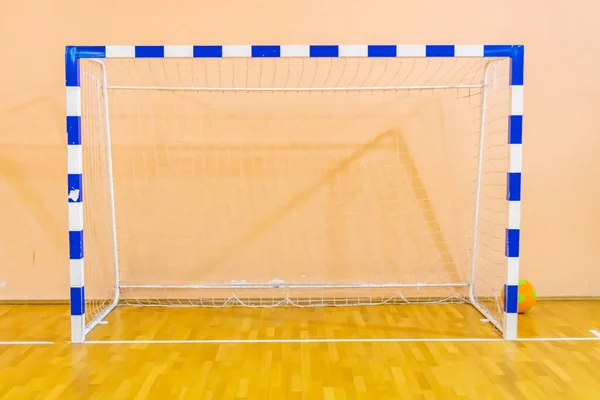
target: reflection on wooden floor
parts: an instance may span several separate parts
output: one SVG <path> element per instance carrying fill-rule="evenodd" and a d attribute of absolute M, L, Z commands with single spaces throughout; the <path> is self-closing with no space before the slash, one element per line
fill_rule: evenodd
<path fill-rule="evenodd" d="M 0 341 L 51 340 L 53 345 L 0 345 L 0 399 L 11 399 L 350 399 L 596 399 L 600 389 L 600 341 L 554 341 L 512 342 L 492 341 L 499 336 L 471 307 L 463 305 L 424 306 L 385 306 L 365 308 L 289 309 L 226 309 L 220 310 L 194 309 L 120 308 L 109 316 L 107 325 L 101 326 L 90 335 L 90 340 L 189 339 L 299 339 L 476 337 L 486 340 L 475 342 L 224 343 L 218 344 L 102 344 L 68 345 L 69 319 L 67 306 L 6 306 L 0 306 Z M 532 313 L 519 318 L 521 335 L 532 337 L 593 337 L 589 329 L 600 329 L 600 302 L 540 302 Z"/>
<path fill-rule="evenodd" d="M 593 301 L 546 301 L 538 302 L 530 314 L 526 314 L 519 317 L 519 337 L 527 338 L 532 337 L 585 337 L 590 335 L 589 329 L 600 330 L 600 301 L 597 300 Z"/>
<path fill-rule="evenodd" d="M 446 305 L 420 306 L 413 305 L 334 308 L 226 308 L 220 309 L 123 307 L 117 309 L 107 317 L 108 324 L 100 326 L 89 336 L 89 340 L 128 340 L 153 339 L 157 340 L 184 339 L 202 340 L 209 339 L 301 339 L 368 338 L 479 337 L 499 337 L 489 324 L 480 322 L 481 316 L 474 307 L 464 304 L 448 304 Z M 134 325 L 127 322 L 135 321 Z"/>

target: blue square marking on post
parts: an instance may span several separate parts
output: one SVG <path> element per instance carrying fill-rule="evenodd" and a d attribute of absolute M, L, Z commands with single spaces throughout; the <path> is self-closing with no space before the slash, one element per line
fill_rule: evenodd
<path fill-rule="evenodd" d="M 73 203 L 82 202 L 82 174 L 68 174 L 68 202 Z"/>
<path fill-rule="evenodd" d="M 508 172 L 507 175 L 507 186 L 506 193 L 508 201 L 521 201 L 521 172 Z"/>
<path fill-rule="evenodd" d="M 339 45 L 310 45 L 310 57 L 339 57 Z"/>
<path fill-rule="evenodd" d="M 164 58 L 164 46 L 135 46 L 135 58 Z"/>
<path fill-rule="evenodd" d="M 281 53 L 281 49 L 279 45 L 253 45 L 251 48 L 251 56 L 255 58 L 276 58 L 280 57 Z"/>
<path fill-rule="evenodd" d="M 77 46 L 67 46 L 65 53 L 65 69 L 66 87 L 80 87 L 79 60 L 77 54 Z"/>
<path fill-rule="evenodd" d="M 222 46 L 218 45 L 198 45 L 193 47 L 193 58 L 222 58 L 223 51 Z"/>
<path fill-rule="evenodd" d="M 106 46 L 77 46 L 77 54 L 79 58 L 106 58 Z"/>
<path fill-rule="evenodd" d="M 484 57 L 512 57 L 513 51 L 513 45 L 484 45 Z"/>
<path fill-rule="evenodd" d="M 508 313 L 513 314 L 518 312 L 518 285 L 508 285 L 504 284 L 504 312 Z"/>
<path fill-rule="evenodd" d="M 508 257 L 519 257 L 520 251 L 520 229 L 506 229 L 506 233 L 505 256 Z"/>
<path fill-rule="evenodd" d="M 454 45 L 426 45 L 426 57 L 454 57 L 455 53 L 455 49 Z"/>
<path fill-rule="evenodd" d="M 397 47 L 394 45 L 368 45 L 368 57 L 397 57 Z"/>
<path fill-rule="evenodd" d="M 522 144 L 522 139 L 523 119 L 522 115 L 510 115 L 509 118 L 509 144 Z"/>
<path fill-rule="evenodd" d="M 84 315 L 85 309 L 85 302 L 84 287 L 71 287 L 70 290 L 71 316 L 80 316 Z"/>
<path fill-rule="evenodd" d="M 82 259 L 84 256 L 84 240 L 83 231 L 69 231 L 69 256 L 71 260 Z"/>
<path fill-rule="evenodd" d="M 521 45 L 512 46 L 512 53 L 510 73 L 510 85 L 524 85 L 524 47 Z"/>
<path fill-rule="evenodd" d="M 81 116 L 66 116 L 67 136 L 67 141 L 68 145 L 82 145 L 81 138 Z"/>

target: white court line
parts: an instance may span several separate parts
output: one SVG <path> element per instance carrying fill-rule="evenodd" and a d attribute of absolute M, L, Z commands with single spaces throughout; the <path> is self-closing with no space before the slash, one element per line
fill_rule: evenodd
<path fill-rule="evenodd" d="M 550 338 L 546 338 L 540 337 L 542 338 L 518 338 L 517 341 L 523 341 L 527 342 L 534 341 L 600 341 L 600 337 L 564 337 Z"/>
<path fill-rule="evenodd" d="M 500 338 L 370 338 L 357 338 L 353 339 L 245 339 L 184 340 L 117 340 L 95 341 L 87 341 L 82 344 L 242 344 L 279 343 L 283 344 L 296 343 L 302 344 L 305 343 L 399 343 L 422 342 L 511 342 Z M 544 338 L 520 338 L 516 341 L 600 341 L 600 333 L 598 337 L 566 337 Z"/>
<path fill-rule="evenodd" d="M 137 344 L 261 344 L 278 343 L 282 344 L 325 343 L 400 343 L 423 342 L 511 342 L 500 338 L 359 338 L 337 339 L 331 339 L 211 339 L 189 340 L 107 340 L 87 341 L 82 344 L 128 344 L 132 345 Z M 589 330 L 595 336 L 591 337 L 551 337 L 519 338 L 515 341 L 530 342 L 559 341 L 600 341 L 600 332 L 597 330 Z M 56 343 L 51 341 L 2 341 L 0 345 L 51 345 Z M 67 341 L 65 343 L 74 344 L 80 344 Z"/>
<path fill-rule="evenodd" d="M 357 338 L 353 339 L 217 339 L 195 340 L 125 340 L 87 341 L 83 344 L 240 344 L 281 343 L 283 344 L 296 343 L 379 343 L 414 342 L 500 342 L 505 340 L 498 338 L 371 338 Z"/>
<path fill-rule="evenodd" d="M 223 339 L 177 340 L 107 340 L 87 341 L 82 344 L 128 344 L 132 345 L 139 344 L 261 344 L 278 343 L 282 344 L 325 343 L 399 343 L 424 342 L 511 342 L 500 338 L 350 338 L 348 339 Z M 515 341 L 530 342 L 559 341 L 600 341 L 600 332 L 596 330 L 589 330 L 595 336 L 591 337 L 550 337 L 528 338 L 519 338 Z M 57 343 L 50 341 L 2 341 L 0 345 L 51 345 Z M 68 341 L 65 342 L 69 344 L 81 344 Z"/>
<path fill-rule="evenodd" d="M 54 342 L 48 341 L 2 341 L 1 343 L 0 341 L 0 345 L 49 345 L 54 344 Z"/>

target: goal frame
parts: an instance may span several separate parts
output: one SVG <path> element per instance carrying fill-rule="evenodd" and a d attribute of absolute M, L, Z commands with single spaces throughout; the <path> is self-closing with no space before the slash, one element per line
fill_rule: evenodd
<path fill-rule="evenodd" d="M 118 266 L 115 285 L 116 295 L 111 304 L 86 327 L 85 318 L 84 252 L 83 171 L 81 117 L 80 59 L 131 58 L 262 58 L 297 57 L 301 58 L 380 57 L 447 57 L 508 58 L 510 63 L 510 107 L 508 121 L 509 168 L 506 179 L 506 199 L 508 203 L 508 216 L 505 235 L 506 279 L 504 284 L 503 315 L 504 339 L 517 340 L 517 324 L 520 245 L 522 150 L 523 116 L 524 50 L 523 45 L 448 45 L 444 44 L 422 45 L 393 45 L 385 44 L 363 45 L 340 45 L 318 44 L 314 45 L 192 45 L 176 46 L 172 45 L 88 46 L 67 46 L 65 54 L 66 104 L 66 124 L 68 159 L 67 163 L 70 289 L 71 342 L 78 343 L 85 342 L 87 333 L 117 306 L 119 299 Z M 485 315 L 485 311 L 473 301 L 473 286 L 471 283 L 470 302 Z"/>

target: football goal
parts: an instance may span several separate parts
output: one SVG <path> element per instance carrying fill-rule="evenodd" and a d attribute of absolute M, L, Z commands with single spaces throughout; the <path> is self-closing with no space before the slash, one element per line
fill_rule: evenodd
<path fill-rule="evenodd" d="M 523 82 L 523 47 L 508 45 L 252 45 L 244 46 L 71 46 L 66 49 L 69 227 L 72 341 L 79 342 L 117 306 L 191 307 L 341 307 L 412 304 L 466 303 L 474 306 L 506 339 L 516 339 L 519 256 Z"/>

